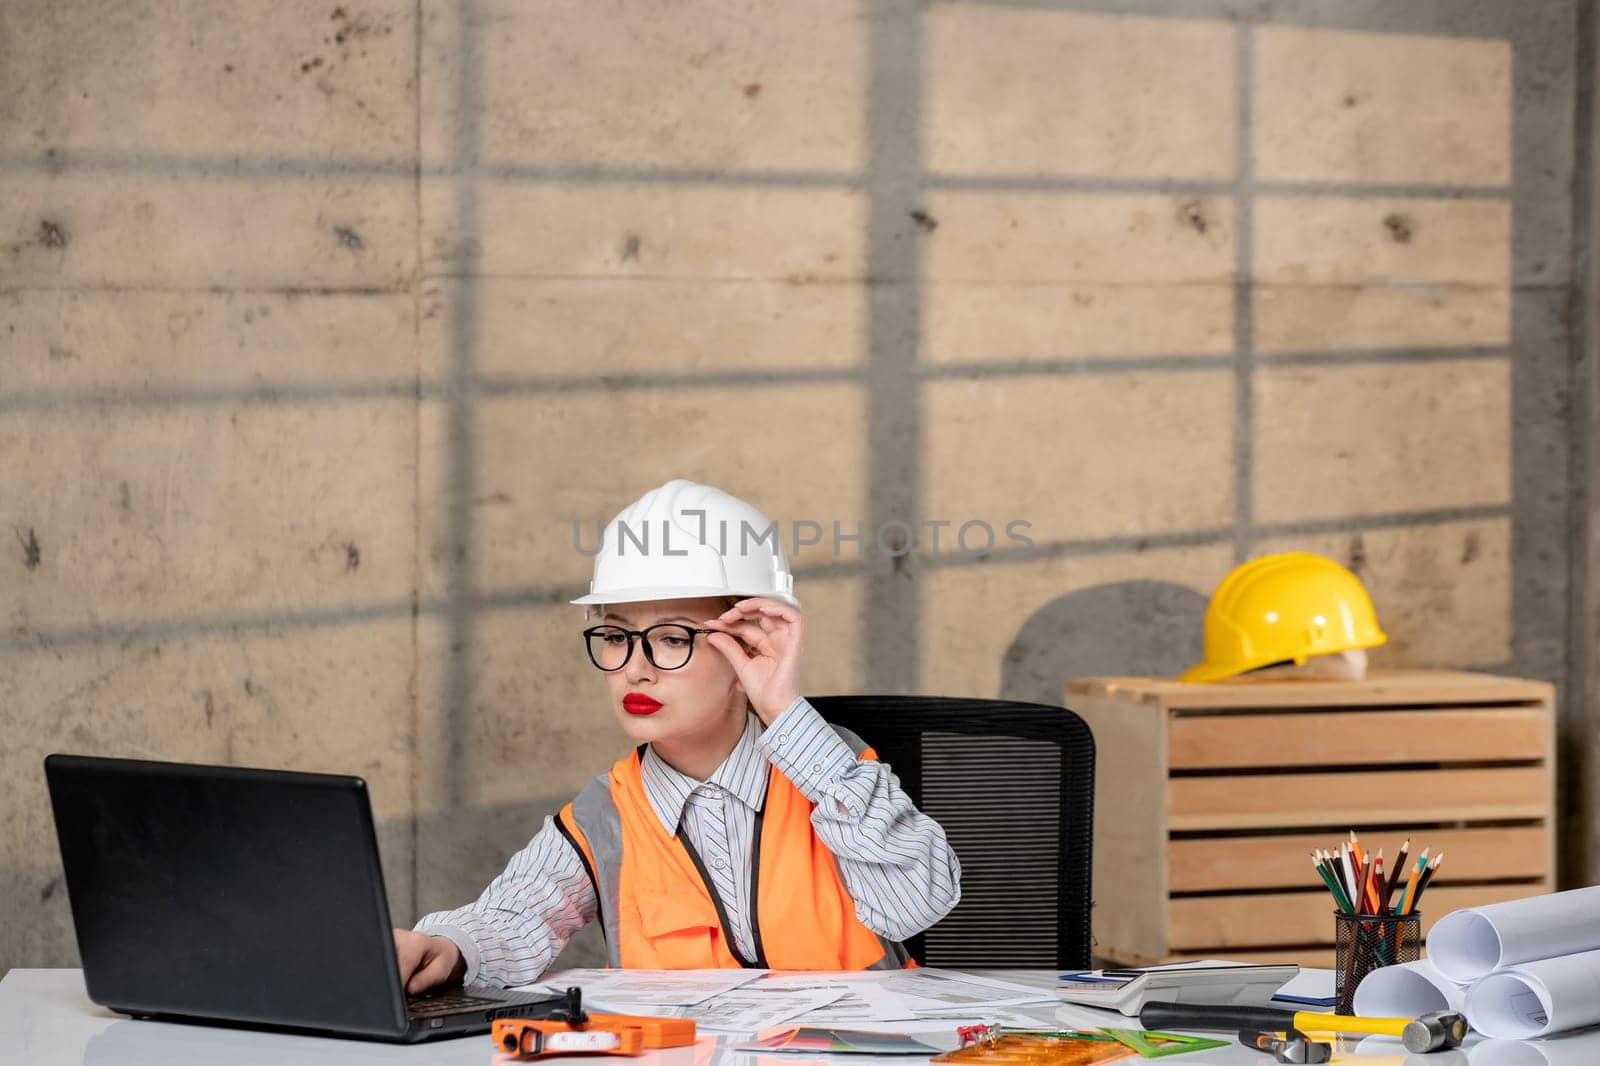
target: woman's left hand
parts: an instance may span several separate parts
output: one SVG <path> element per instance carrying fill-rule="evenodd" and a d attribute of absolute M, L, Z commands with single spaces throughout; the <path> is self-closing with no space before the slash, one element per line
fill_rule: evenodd
<path fill-rule="evenodd" d="M 703 638 L 728 659 L 753 707 L 763 723 L 769 724 L 793 703 L 800 694 L 799 673 L 804 633 L 804 621 L 800 610 L 771 599 L 757 597 L 741 600 L 717 618 L 703 622 L 704 627 L 719 630 Z"/>

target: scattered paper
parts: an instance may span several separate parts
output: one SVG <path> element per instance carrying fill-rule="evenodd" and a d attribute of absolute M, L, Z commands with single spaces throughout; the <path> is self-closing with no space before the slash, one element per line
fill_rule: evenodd
<path fill-rule="evenodd" d="M 575 969 L 546 975 L 540 983 L 514 990 L 558 994 L 574 984 L 583 989 L 583 1003 L 604 1007 L 616 1013 L 663 1013 L 655 1008 L 693 1005 L 760 979 L 768 971 L 756 970 L 654 970 L 632 969 Z"/>
<path fill-rule="evenodd" d="M 899 996 L 880 988 L 857 982 L 832 987 L 838 992 L 838 998 L 821 1008 L 808 1012 L 799 1019 L 812 1026 L 845 1027 L 862 1024 L 901 1021 L 915 1018 L 914 1012 L 906 1006 Z"/>
<path fill-rule="evenodd" d="M 1058 1003 L 1053 989 L 948 971 L 922 968 L 901 971 L 777 972 L 754 970 L 675 971 L 591 969 L 566 971 L 546 976 L 540 983 L 518 990 L 556 994 L 575 984 L 583 989 L 583 1003 L 605 1011 L 691 1018 L 703 1029 L 748 1034 L 788 1023 L 801 1023 L 812 1028 L 871 1028 L 897 1022 L 901 1027 L 925 1030 L 953 1027 L 958 1021 L 971 1020 L 1021 1027 L 1039 1026 Z M 1014 1009 L 1028 1004 L 1042 1005 L 1036 1014 Z"/>
<path fill-rule="evenodd" d="M 997 1025 L 1008 1028 L 1028 1029 L 1039 1028 L 1056 1028 L 1054 1004 L 1047 1004 L 1030 1010 L 1026 1007 L 976 1008 L 965 1011 L 919 1012 L 917 1018 L 922 1021 L 939 1021 L 947 1025 L 962 1024 L 970 1022 Z"/>
<path fill-rule="evenodd" d="M 831 1003 L 843 994 L 840 989 L 806 989 L 791 991 L 777 991 L 763 988 L 757 984 L 726 992 L 692 1005 L 674 1008 L 675 1016 L 692 1018 L 701 1029 L 741 1033 L 753 1033 L 792 1021 Z"/>
<path fill-rule="evenodd" d="M 1054 988 L 1045 988 L 928 967 L 881 973 L 880 987 L 900 997 L 907 1007 L 916 1013 L 970 1010 L 974 1008 L 1011 1006 L 1029 1003 L 1055 1002 L 1057 998 Z"/>
<path fill-rule="evenodd" d="M 930 1056 L 948 1049 L 916 1039 L 906 1033 L 876 1032 L 822 1027 L 804 1026 L 788 1028 L 736 1048 L 737 1051 L 825 1054 L 902 1054 Z"/>

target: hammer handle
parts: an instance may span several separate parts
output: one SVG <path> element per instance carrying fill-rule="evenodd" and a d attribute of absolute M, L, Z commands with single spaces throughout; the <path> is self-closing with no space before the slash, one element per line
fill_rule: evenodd
<path fill-rule="evenodd" d="M 1400 1036 L 1411 1019 L 1399 1018 L 1359 1017 L 1328 1014 L 1296 1013 L 1295 1026 L 1304 1030 L 1333 1031 L 1343 1033 L 1361 1033 Z"/>
<path fill-rule="evenodd" d="M 1157 1031 L 1172 1029 L 1205 1030 L 1235 1030 L 1248 1029 L 1278 1032 L 1295 1026 L 1296 1011 L 1280 1008 L 1225 1005 L 1185 1004 L 1173 1002 L 1152 1001 L 1144 1003 L 1139 1014 L 1140 1023 L 1146 1030 Z"/>
<path fill-rule="evenodd" d="M 1194 1004 L 1155 1001 L 1145 1003 L 1139 1014 L 1140 1022 L 1146 1029 L 1158 1031 L 1163 1029 L 1222 1030 L 1252 1029 L 1277 1032 L 1292 1028 L 1308 1031 L 1330 1031 L 1348 1033 L 1367 1033 L 1400 1036 L 1410 1019 L 1398 1018 L 1368 1018 L 1294 1011 L 1283 1008 Z"/>

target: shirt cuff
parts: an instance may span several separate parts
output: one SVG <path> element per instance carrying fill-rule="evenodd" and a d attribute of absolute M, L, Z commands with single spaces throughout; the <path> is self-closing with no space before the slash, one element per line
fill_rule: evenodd
<path fill-rule="evenodd" d="M 776 718 L 757 741 L 758 750 L 792 782 L 814 804 L 821 801 L 830 786 L 857 764 L 857 758 L 849 746 L 802 695 Z"/>
<path fill-rule="evenodd" d="M 480 955 L 475 941 L 468 930 L 463 927 L 436 920 L 430 921 L 430 916 L 426 916 L 414 926 L 415 931 L 431 936 L 442 936 L 453 942 L 459 950 L 466 965 L 462 986 L 472 986 L 475 982 L 480 968 Z"/>

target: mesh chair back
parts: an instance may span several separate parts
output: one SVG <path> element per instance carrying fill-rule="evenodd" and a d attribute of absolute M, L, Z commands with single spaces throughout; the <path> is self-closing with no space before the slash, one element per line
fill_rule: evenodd
<path fill-rule="evenodd" d="M 828 696 L 809 699 L 825 719 L 855 732 L 891 765 L 903 788 L 921 810 L 941 823 L 962 865 L 962 900 L 948 917 L 906 943 L 911 955 L 924 965 L 955 968 L 1085 968 L 1089 965 L 1094 773 L 1094 742 L 1088 726 L 1075 714 L 1061 707 L 1001 700 L 908 696 Z"/>

